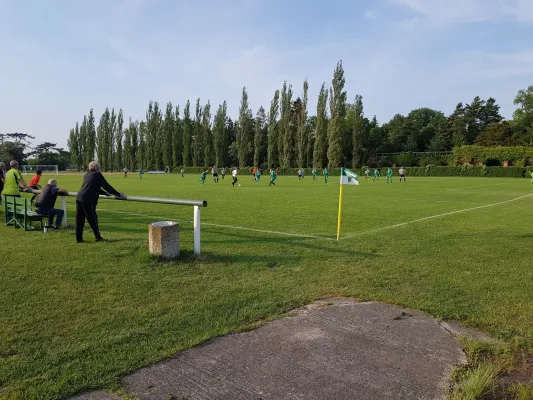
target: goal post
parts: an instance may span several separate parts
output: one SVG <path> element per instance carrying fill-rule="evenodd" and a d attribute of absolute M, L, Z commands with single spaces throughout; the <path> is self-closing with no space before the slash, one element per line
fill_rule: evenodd
<path fill-rule="evenodd" d="M 22 165 L 22 173 L 25 175 L 30 174 L 34 174 L 37 170 L 41 170 L 43 173 L 48 174 L 53 174 L 58 175 L 58 165 Z"/>

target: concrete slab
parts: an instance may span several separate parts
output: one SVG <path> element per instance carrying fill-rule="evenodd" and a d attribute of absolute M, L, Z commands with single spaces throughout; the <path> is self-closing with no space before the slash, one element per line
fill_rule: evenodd
<path fill-rule="evenodd" d="M 445 399 L 450 372 L 456 365 L 467 361 L 454 336 L 431 318 L 420 312 L 402 309 L 385 304 L 369 302 L 362 303 L 347 299 L 328 299 L 297 310 L 296 316 L 279 319 L 250 332 L 234 334 L 212 340 L 199 347 L 180 352 L 174 357 L 141 370 L 123 379 L 122 383 L 131 394 L 143 399 L 205 400 L 210 399 L 236 400 L 327 399 L 374 399 Z"/>

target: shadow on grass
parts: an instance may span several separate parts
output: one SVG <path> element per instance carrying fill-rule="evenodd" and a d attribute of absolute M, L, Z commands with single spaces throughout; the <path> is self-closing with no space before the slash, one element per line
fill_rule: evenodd
<path fill-rule="evenodd" d="M 283 236 L 275 237 L 249 236 L 251 235 L 229 232 L 214 228 L 210 228 L 210 233 L 220 233 L 222 240 L 205 240 L 204 243 L 214 244 L 218 243 L 231 245 L 238 244 L 247 244 L 252 246 L 257 243 L 266 244 L 272 244 L 292 246 L 321 252 L 322 253 L 329 253 L 333 255 L 343 254 L 359 258 L 375 258 L 380 256 L 374 252 L 364 252 L 355 250 L 351 247 L 347 247 L 339 248 L 335 241 L 327 241 L 333 245 L 329 247 L 324 245 L 325 241 L 319 239 L 304 237 L 297 237 Z M 230 240 L 224 239 L 228 237 L 233 238 Z M 256 254 L 251 257 L 259 256 Z"/>

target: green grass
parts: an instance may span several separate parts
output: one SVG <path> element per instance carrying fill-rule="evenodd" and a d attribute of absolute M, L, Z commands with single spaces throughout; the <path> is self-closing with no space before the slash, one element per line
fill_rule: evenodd
<path fill-rule="evenodd" d="M 441 319 L 457 320 L 481 328 L 505 340 L 518 337 L 530 343 L 533 338 L 533 273 L 531 258 L 533 196 L 504 204 L 392 227 L 402 223 L 449 212 L 501 202 L 533 193 L 528 181 L 515 179 L 451 178 L 408 178 L 407 184 L 362 181 L 360 187 L 345 186 L 341 240 L 335 242 L 338 202 L 338 177 L 331 177 L 329 186 L 308 177 L 299 183 L 296 177 L 279 177 L 276 187 L 268 187 L 266 176 L 255 186 L 249 176 L 239 178 L 242 186 L 231 188 L 229 178 L 215 185 L 209 177 L 205 186 L 193 182 L 198 176 L 144 176 L 142 181 L 134 174 L 126 180 L 120 175 L 108 175 L 108 181 L 126 194 L 208 200 L 209 206 L 202 210 L 202 257 L 193 257 L 192 207 L 100 200 L 99 220 L 102 233 L 111 242 L 95 243 L 89 230 L 85 232 L 86 243 L 77 245 L 72 229 L 46 233 L 0 228 L 0 398 L 62 398 L 81 390 L 100 387 L 117 389 L 120 376 L 208 339 L 245 327 L 323 296 L 340 295 L 387 302 L 425 311 Z M 183 258 L 175 262 L 160 262 L 147 255 L 147 224 L 155 220 L 179 219 Z M 81 175 L 58 176 L 59 185 L 76 192 L 81 184 Z M 288 233 L 293 236 L 208 225 L 225 225 Z M 74 199 L 69 198 L 70 223 L 74 216 Z M 322 238 L 301 237 L 297 234 L 318 236 Z"/>
<path fill-rule="evenodd" d="M 461 399 L 466 400 L 479 400 L 494 390 L 495 386 L 494 380 L 495 380 L 499 372 L 498 368 L 491 364 L 479 364 L 476 368 L 464 374 L 455 392 L 452 396 L 452 400 L 457 400 Z"/>

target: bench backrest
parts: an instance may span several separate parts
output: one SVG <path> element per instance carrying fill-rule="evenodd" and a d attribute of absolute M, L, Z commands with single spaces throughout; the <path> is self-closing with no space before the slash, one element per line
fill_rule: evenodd
<path fill-rule="evenodd" d="M 31 206 L 28 208 L 28 199 L 22 197 L 18 197 L 11 195 L 4 195 L 5 210 L 6 214 L 11 213 L 22 213 L 26 214 L 27 212 L 31 210 Z"/>

